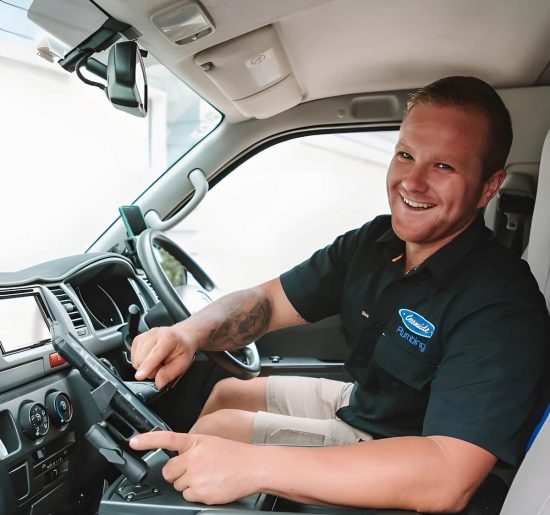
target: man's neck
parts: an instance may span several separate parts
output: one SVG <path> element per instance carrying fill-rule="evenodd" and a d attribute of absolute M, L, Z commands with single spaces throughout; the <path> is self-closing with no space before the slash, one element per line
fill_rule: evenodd
<path fill-rule="evenodd" d="M 446 238 L 432 242 L 426 243 L 405 242 L 405 257 L 403 274 L 406 274 L 419 266 L 427 259 L 436 252 L 456 238 L 459 234 L 466 230 L 473 222 L 475 219 L 474 217 L 470 222 L 466 224 L 461 228 Z"/>
<path fill-rule="evenodd" d="M 405 260 L 403 273 L 406 274 L 420 265 L 429 257 L 449 242 L 440 243 L 439 241 L 437 245 L 415 244 L 417 243 L 406 242 L 405 249 Z M 451 242 L 451 239 L 447 240 Z"/>

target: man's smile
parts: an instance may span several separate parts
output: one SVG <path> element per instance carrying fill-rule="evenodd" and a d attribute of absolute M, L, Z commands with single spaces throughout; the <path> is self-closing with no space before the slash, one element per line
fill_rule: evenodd
<path fill-rule="evenodd" d="M 404 203 L 413 208 L 429 209 L 435 206 L 435 204 L 423 203 L 414 201 L 403 196 L 401 196 Z"/>

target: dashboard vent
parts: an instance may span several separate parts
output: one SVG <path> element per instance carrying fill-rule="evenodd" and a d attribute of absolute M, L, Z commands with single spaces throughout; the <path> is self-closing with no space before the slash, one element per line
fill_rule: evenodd
<path fill-rule="evenodd" d="M 85 323 L 81 314 L 71 299 L 63 289 L 59 286 L 53 286 L 48 288 L 56 297 L 61 303 L 69 316 L 78 335 L 82 336 L 86 334 L 86 328 Z"/>
<path fill-rule="evenodd" d="M 148 287 L 148 288 L 154 299 L 158 302 L 159 298 L 156 292 L 144 271 L 142 270 L 138 270 L 137 272 L 137 276 L 144 282 L 145 282 Z"/>

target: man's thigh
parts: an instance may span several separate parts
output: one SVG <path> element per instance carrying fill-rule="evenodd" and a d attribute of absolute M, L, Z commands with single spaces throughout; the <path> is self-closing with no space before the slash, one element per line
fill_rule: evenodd
<path fill-rule="evenodd" d="M 251 443 L 258 444 L 308 446 L 319 446 L 342 445 L 371 440 L 372 436 L 367 433 L 358 430 L 338 419 L 315 419 L 261 412 L 254 414 L 251 438 Z"/>
<path fill-rule="evenodd" d="M 336 419 L 336 410 L 348 405 L 353 384 L 329 379 L 292 376 L 269 376 L 266 382 L 266 396 L 267 412 L 283 415 L 313 419 Z"/>
<path fill-rule="evenodd" d="M 353 384 L 321 378 L 270 376 L 266 385 L 267 412 L 259 412 L 254 417 L 251 442 L 259 444 L 314 445 L 341 445 L 372 439 L 371 435 L 356 429 L 338 419 L 335 412 L 342 407 L 348 405 Z"/>

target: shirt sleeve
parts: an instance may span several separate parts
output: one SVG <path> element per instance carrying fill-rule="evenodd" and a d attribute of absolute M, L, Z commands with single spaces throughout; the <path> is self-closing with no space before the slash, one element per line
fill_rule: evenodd
<path fill-rule="evenodd" d="M 534 424 L 535 409 L 539 403 L 545 374 L 547 370 L 549 335 L 547 314 L 541 305 L 520 300 L 515 295 L 494 291 L 491 296 L 470 315 L 461 320 L 446 338 L 446 351 L 432 382 L 430 395 L 423 426 L 423 435 L 441 435 L 455 437 L 477 445 L 487 450 L 503 461 L 512 465 L 517 464 L 525 450 L 525 445 Z"/>
<path fill-rule="evenodd" d="M 339 313 L 341 297 L 347 271 L 362 232 L 370 225 L 366 224 L 363 228 L 350 231 L 338 237 L 333 243 L 314 253 L 311 257 L 280 276 L 281 283 L 287 297 L 299 314 L 307 321 L 314 322 L 335 314 Z"/>

